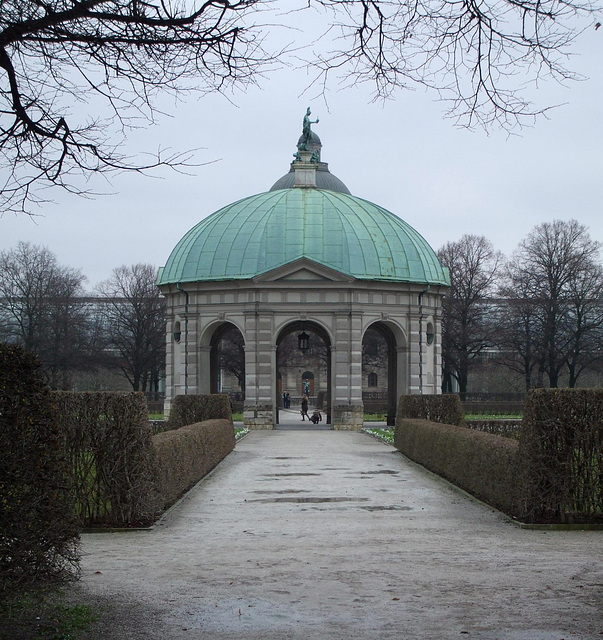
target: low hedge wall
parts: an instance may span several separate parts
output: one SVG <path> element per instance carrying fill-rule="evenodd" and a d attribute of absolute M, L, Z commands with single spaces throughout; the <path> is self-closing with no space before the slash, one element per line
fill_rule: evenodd
<path fill-rule="evenodd" d="M 224 419 L 215 419 L 185 426 L 178 429 L 164 432 L 153 436 L 153 444 L 156 455 L 156 484 L 160 497 L 160 505 L 164 510 L 173 504 L 188 490 L 209 472 L 235 448 L 235 438 L 232 420 Z"/>
<path fill-rule="evenodd" d="M 397 416 L 409 419 L 421 419 L 441 423 L 453 425 L 461 425 L 464 421 L 464 414 L 459 396 L 455 394 L 444 394 L 440 395 L 405 395 L 400 397 L 398 405 Z"/>
<path fill-rule="evenodd" d="M 232 420 L 232 412 L 230 400 L 228 396 L 224 394 L 212 394 L 210 395 L 179 395 L 174 398 L 171 407 L 168 422 L 168 429 L 177 429 L 183 426 L 214 419 L 223 419 Z"/>
<path fill-rule="evenodd" d="M 517 441 L 455 425 L 449 425 L 418 419 L 407 419 L 400 417 L 396 420 L 394 439 L 395 447 L 409 458 L 486 502 L 509 514 L 516 514 L 518 510 L 516 468 L 515 464 L 519 445 Z"/>

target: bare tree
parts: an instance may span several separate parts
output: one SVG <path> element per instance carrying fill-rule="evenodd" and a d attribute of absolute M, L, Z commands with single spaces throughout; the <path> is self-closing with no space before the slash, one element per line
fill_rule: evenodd
<path fill-rule="evenodd" d="M 595 346 L 603 322 L 601 300 L 603 289 L 603 273 L 599 264 L 600 243 L 591 239 L 586 227 L 574 220 L 566 221 L 557 220 L 536 226 L 518 248 L 508 269 L 514 275 L 503 291 L 509 297 L 517 301 L 530 315 L 530 333 L 524 332 L 520 347 L 525 353 L 530 345 L 532 368 L 537 361 L 539 372 L 537 382 L 543 385 L 543 376 L 547 375 L 549 386 L 557 388 L 563 368 L 568 366 L 570 386 L 574 386 L 584 368 L 599 356 Z"/>
<path fill-rule="evenodd" d="M 236 377 L 238 383 L 243 395 L 245 394 L 245 345 L 243 336 L 239 330 L 233 326 L 220 334 L 220 338 L 217 344 L 217 363 L 219 370 Z"/>
<path fill-rule="evenodd" d="M 369 328 L 364 335 L 362 345 L 362 365 L 363 373 L 378 369 L 387 369 L 389 353 L 389 346 L 384 336 L 377 330 L 373 328 Z"/>
<path fill-rule="evenodd" d="M 542 386 L 541 376 L 544 370 L 542 334 L 540 328 L 538 306 L 533 296 L 535 284 L 532 274 L 523 272 L 514 261 L 509 261 L 505 267 L 505 271 L 499 291 L 500 298 L 496 311 L 497 330 L 494 339 L 499 351 L 497 359 L 499 363 L 521 375 L 523 379 L 526 392 L 535 385 Z"/>
<path fill-rule="evenodd" d="M 555 0 L 503 0 L 495 3 L 475 2 L 471 0 L 427 0 L 392 2 L 365 0 L 342 2 L 335 0 L 318 0 L 321 4 L 333 10 L 343 46 L 318 62 L 325 75 L 337 69 L 344 69 L 349 83 L 373 80 L 377 97 L 387 97 L 396 89 L 418 84 L 436 90 L 441 97 L 451 101 L 450 114 L 461 124 L 489 126 L 493 123 L 512 126 L 526 117 L 532 117 L 540 110 L 532 106 L 516 81 L 519 76 L 527 82 L 523 87 L 535 86 L 540 77 L 548 76 L 560 81 L 575 77 L 564 65 L 568 46 L 584 26 L 578 18 L 590 17 L 591 28 L 598 28 L 594 15 L 599 3 L 579 2 L 560 3 Z"/>
<path fill-rule="evenodd" d="M 569 375 L 568 386 L 574 389 L 580 376 L 586 368 L 601 360 L 601 354 L 599 348 L 603 334 L 603 270 L 600 265 L 591 263 L 575 273 L 569 283 L 568 313 L 570 318 L 570 339 L 568 353 L 566 360 Z"/>
<path fill-rule="evenodd" d="M 456 379 L 460 392 L 464 394 L 467 390 L 468 377 L 472 362 L 488 347 L 492 345 L 492 327 L 488 320 L 488 307 L 486 303 L 491 296 L 503 257 L 500 252 L 495 251 L 490 241 L 482 236 L 464 235 L 459 241 L 448 243 L 438 251 L 438 257 L 443 266 L 450 269 L 451 287 L 443 302 L 442 329 L 443 387 L 444 392 L 452 392 L 452 380 Z"/>
<path fill-rule="evenodd" d="M 82 301 L 84 277 L 79 271 L 59 265 L 55 255 L 46 248 L 22 242 L 13 250 L 0 252 L 0 333 L 4 340 L 15 342 L 35 352 L 41 359 L 50 385 L 54 388 L 68 388 L 71 375 L 74 371 L 89 369 L 93 364 L 93 352 L 94 336 L 93 325 L 85 305 Z"/>
<path fill-rule="evenodd" d="M 42 201 L 41 192 L 36 187 L 58 186 L 70 191 L 79 191 L 78 177 L 94 173 L 128 169 L 140 171 L 161 165 L 180 166 L 188 161 L 185 156 L 159 154 L 148 162 L 134 163 L 119 152 L 126 128 L 141 125 L 140 119 L 153 120 L 155 114 L 154 103 L 159 91 L 182 91 L 193 85 L 202 91 L 220 90 L 232 83 L 246 83 L 261 63 L 269 58 L 261 51 L 259 35 L 242 27 L 241 18 L 258 0 L 210 1 L 150 0 L 3 0 L 0 13 L 0 160 L 8 174 L 1 186 L 0 210 L 24 211 L 33 202 Z M 97 109 L 96 98 L 105 102 L 104 118 L 75 116 L 72 104 L 93 103 Z"/>
<path fill-rule="evenodd" d="M 156 267 L 146 264 L 138 264 L 130 267 L 122 266 L 115 269 L 111 278 L 98 286 L 99 293 L 106 299 L 103 310 L 108 347 L 115 351 L 108 363 L 118 367 L 132 386 L 133 390 L 146 392 L 157 393 L 159 382 L 163 374 L 165 363 L 165 300 L 156 286 Z"/>
<path fill-rule="evenodd" d="M 129 170 L 142 171 L 165 164 L 176 168 L 190 162 L 187 155 L 159 153 L 148 162 L 135 162 L 120 151 L 127 129 L 154 120 L 156 99 L 163 91 L 217 91 L 255 81 L 258 72 L 274 64 L 280 53 L 267 53 L 263 47 L 264 34 L 276 24 L 298 29 L 299 13 L 277 2 L 272 5 L 255 0 L 2 0 L 0 15 L 0 163 L 6 172 L 1 187 L 0 210 L 24 211 L 44 198 L 42 187 L 54 186 L 79 193 L 83 190 L 81 179 L 96 173 Z M 332 73 L 341 73 L 349 82 L 374 81 L 377 96 L 388 96 L 397 88 L 421 84 L 452 101 L 451 113 L 466 125 L 499 123 L 508 127 L 539 111 L 531 107 L 523 89 L 546 74 L 560 80 L 573 77 L 563 64 L 570 44 L 582 25 L 579 20 L 599 9 L 600 0 L 502 0 L 496 3 L 477 3 L 472 0 L 430 0 L 391 2 L 384 0 L 317 0 L 307 3 L 306 10 L 332 11 L 320 45 L 320 34 L 308 33 L 306 42 L 295 42 L 296 55 L 310 57 L 309 64 L 324 81 Z M 73 105 L 86 105 L 89 116 L 76 115 Z M 270 19 L 266 11 L 274 6 Z"/>

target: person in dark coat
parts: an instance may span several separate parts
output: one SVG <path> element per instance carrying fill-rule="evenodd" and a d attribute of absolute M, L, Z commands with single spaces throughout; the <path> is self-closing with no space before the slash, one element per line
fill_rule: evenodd
<path fill-rule="evenodd" d="M 308 397 L 304 394 L 302 398 L 301 407 L 302 422 L 303 421 L 305 421 L 305 417 L 308 417 Z"/>

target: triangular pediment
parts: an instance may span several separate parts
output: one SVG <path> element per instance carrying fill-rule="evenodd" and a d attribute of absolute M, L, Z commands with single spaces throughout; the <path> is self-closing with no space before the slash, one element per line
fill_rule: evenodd
<path fill-rule="evenodd" d="M 257 282 L 276 282 L 280 281 L 303 282 L 352 282 L 355 278 L 306 258 L 300 258 L 298 259 L 262 274 L 253 279 Z"/>

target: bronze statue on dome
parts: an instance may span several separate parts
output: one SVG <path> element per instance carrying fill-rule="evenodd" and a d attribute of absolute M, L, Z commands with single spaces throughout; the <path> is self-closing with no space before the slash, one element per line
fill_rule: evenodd
<path fill-rule="evenodd" d="M 299 147 L 305 146 L 311 139 L 312 135 L 311 125 L 319 122 L 318 117 L 314 122 L 310 120 L 311 111 L 309 107 L 308 107 L 305 115 L 303 121 L 302 136 L 301 143 Z"/>

